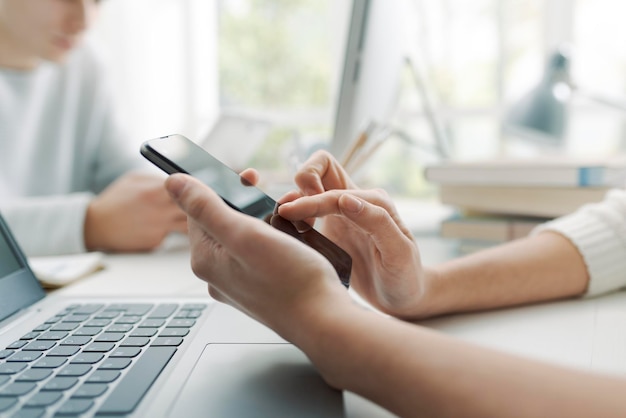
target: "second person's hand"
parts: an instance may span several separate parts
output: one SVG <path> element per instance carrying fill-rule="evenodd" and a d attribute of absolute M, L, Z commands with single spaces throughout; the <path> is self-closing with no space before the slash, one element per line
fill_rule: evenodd
<path fill-rule="evenodd" d="M 351 255 L 353 259 L 351 287 L 371 304 L 382 311 L 401 318 L 412 319 L 426 316 L 428 311 L 426 294 L 435 274 L 422 266 L 419 251 L 412 235 L 403 223 L 393 203 L 383 190 L 359 190 L 342 167 L 329 153 L 321 151 L 314 154 L 302 167 L 296 175 L 296 183 L 301 190 L 287 194 L 280 202 L 279 214 L 287 219 L 296 220 L 323 218 L 322 232 Z"/>

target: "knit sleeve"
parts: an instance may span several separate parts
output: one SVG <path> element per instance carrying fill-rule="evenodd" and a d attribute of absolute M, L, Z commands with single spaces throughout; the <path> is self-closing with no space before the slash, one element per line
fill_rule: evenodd
<path fill-rule="evenodd" d="M 626 286 L 626 190 L 619 189 L 610 191 L 602 202 L 584 206 L 572 214 L 551 221 L 536 228 L 533 235 L 543 231 L 553 231 L 561 234 L 567 238 L 577 247 L 583 258 L 589 273 L 590 281 L 585 296 L 593 296 L 613 291 Z"/>
<path fill-rule="evenodd" d="M 84 220 L 88 204 L 93 197 L 90 193 L 75 193 L 68 196 L 51 196 L 33 197 L 14 200 L 2 206 L 2 214 L 6 219 L 18 243 L 27 256 L 42 256 L 84 252 Z"/>

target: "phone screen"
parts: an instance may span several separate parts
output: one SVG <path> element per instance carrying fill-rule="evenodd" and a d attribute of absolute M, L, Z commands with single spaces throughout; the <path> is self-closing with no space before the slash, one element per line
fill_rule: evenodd
<path fill-rule="evenodd" d="M 304 222 L 291 222 L 277 214 L 277 205 L 276 201 L 254 186 L 249 185 L 239 174 L 218 160 L 201 147 L 182 135 L 172 135 L 145 141 L 141 147 L 141 154 L 168 174 L 179 172 L 189 174 L 197 178 L 210 187 L 231 207 L 251 216 L 262 219 L 274 227 L 298 239 L 318 251 L 328 259 L 334 267 L 342 283 L 347 287 L 349 283 L 352 263 L 351 257 L 345 251 Z"/>

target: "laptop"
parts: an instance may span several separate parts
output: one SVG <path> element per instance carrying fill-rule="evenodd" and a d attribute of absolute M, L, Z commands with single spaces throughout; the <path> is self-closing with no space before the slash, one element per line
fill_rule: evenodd
<path fill-rule="evenodd" d="M 342 393 L 327 386 L 303 353 L 267 328 L 229 307 L 206 298 L 187 299 L 87 298 L 79 299 L 45 293 L 29 267 L 24 255 L 3 219 L 0 215 L 0 417 L 116 417 L 123 416 L 158 417 L 341 417 L 345 415 Z"/>
<path fill-rule="evenodd" d="M 220 160 L 232 168 L 239 171 L 249 167 L 250 160 L 268 138 L 272 128 L 272 124 L 266 120 L 230 111 L 222 111 L 218 116 L 208 132 L 197 143 Z"/>

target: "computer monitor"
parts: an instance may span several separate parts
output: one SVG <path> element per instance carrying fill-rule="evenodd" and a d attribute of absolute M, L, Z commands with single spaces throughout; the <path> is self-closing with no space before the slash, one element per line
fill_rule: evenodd
<path fill-rule="evenodd" d="M 387 0 L 352 0 L 352 10 L 350 18 L 342 75 L 336 104 L 334 133 L 328 150 L 339 159 L 345 153 L 350 143 L 354 140 L 370 121 L 381 123 L 387 122 L 394 110 L 401 72 L 407 57 L 407 33 L 404 24 L 408 5 L 406 0 L 395 0 L 391 3 Z"/>
<path fill-rule="evenodd" d="M 419 68 L 419 57 L 415 23 L 411 18 L 416 16 L 415 4 L 410 0 L 352 0 L 352 5 L 342 75 L 336 103 L 334 132 L 329 151 L 340 160 L 345 157 L 350 145 L 372 122 L 380 126 L 388 125 L 392 120 L 402 86 L 402 72 L 408 68 L 412 86 L 420 98 L 423 113 L 432 135 L 432 143 L 426 145 L 432 154 L 442 157 L 447 155 L 447 135 L 444 124 L 436 114 L 434 103 L 434 92 L 429 89 L 422 73 L 423 68 Z M 408 137 L 405 132 L 395 131 L 396 135 L 407 137 L 416 145 L 425 146 L 416 140 Z"/>

